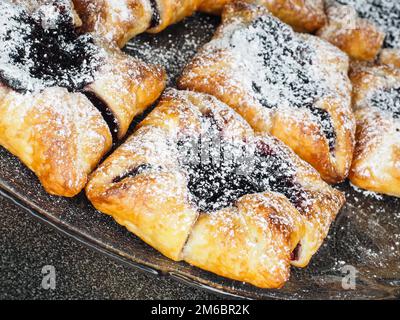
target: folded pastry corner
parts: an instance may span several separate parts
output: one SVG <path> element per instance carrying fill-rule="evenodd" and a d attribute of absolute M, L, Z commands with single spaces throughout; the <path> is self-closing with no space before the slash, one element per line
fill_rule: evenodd
<path fill-rule="evenodd" d="M 378 60 L 380 64 L 388 65 L 388 66 L 396 68 L 400 68 L 400 49 L 390 49 L 386 48 L 388 49 L 383 49 L 380 54 Z"/>
<path fill-rule="evenodd" d="M 319 35 L 338 46 L 347 53 L 354 59 L 372 61 L 378 56 L 378 60 L 382 63 L 398 67 L 400 58 L 400 1 L 369 1 L 347 0 L 325 0 L 328 8 L 328 23 L 319 31 Z"/>
<path fill-rule="evenodd" d="M 291 26 L 297 31 L 302 32 L 314 32 L 326 24 L 326 16 L 324 10 L 324 0 L 244 0 L 247 2 L 262 5 L 268 9 L 270 13 Z M 223 10 L 225 5 L 234 2 L 234 0 L 203 0 L 199 7 L 200 11 L 216 14 L 220 14 Z"/>
<path fill-rule="evenodd" d="M 144 112 L 146 108 L 156 101 L 164 89 L 166 84 L 166 73 L 163 67 L 155 65 L 148 64 L 136 58 L 130 56 L 117 49 L 102 47 L 107 49 L 102 62 L 95 73 L 93 81 L 89 83 L 83 88 L 83 92 L 89 96 L 95 105 L 104 105 L 104 109 L 112 116 L 118 140 L 124 137 L 134 117 Z"/>
<path fill-rule="evenodd" d="M 348 54 L 352 59 L 368 61 L 372 61 L 376 58 L 382 47 L 385 36 L 384 32 L 373 22 L 366 19 L 361 18 L 355 8 L 349 5 L 343 5 L 336 3 L 334 3 L 327 7 L 327 13 L 328 21 L 317 33 L 318 36 L 330 42 Z"/>
<path fill-rule="evenodd" d="M 112 142 L 110 134 L 119 138 L 123 137 L 134 116 L 140 113 L 160 95 L 165 85 L 165 72 L 161 69 L 127 56 L 115 49 L 109 48 L 87 34 L 81 35 L 77 32 L 71 7 L 66 1 L 42 1 L 31 6 L 20 1 L 0 1 L 0 83 L 2 92 L 0 144 L 22 160 L 28 167 L 34 171 L 47 191 L 53 194 L 65 196 L 73 196 L 80 192 L 85 185 L 87 177 L 111 146 Z"/>
<path fill-rule="evenodd" d="M 22 94 L 14 91 L 0 84 L 1 91 L 0 100 L 0 144 L 15 155 L 37 175 L 46 191 L 53 194 L 67 196 L 73 196 L 80 192 L 86 184 L 88 176 L 111 146 L 112 142 L 110 131 L 99 112 L 89 101 L 86 97 L 80 94 L 69 93 L 66 89 L 57 87 L 45 89 L 41 92 L 36 94 Z"/>
<path fill-rule="evenodd" d="M 116 43 L 119 47 L 123 47 L 130 39 L 137 35 L 146 31 L 153 33 L 160 32 L 168 26 L 181 20 L 186 17 L 191 15 L 198 7 L 202 0 L 122 0 L 118 1 L 104 0 L 73 0 L 76 9 L 83 21 L 83 30 L 97 34 L 111 42 Z"/>
<path fill-rule="evenodd" d="M 355 113 L 357 123 L 356 146 L 354 158 L 349 178 L 352 183 L 358 187 L 375 192 L 400 197 L 400 71 L 386 66 L 367 66 L 354 69 L 351 73 L 351 77 L 353 84 L 353 97 Z"/>
<path fill-rule="evenodd" d="M 234 0 L 218 0 L 214 1 L 206 0 L 122 0 L 118 1 L 106 0 L 73 0 L 76 9 L 82 19 L 84 31 L 94 33 L 123 48 L 128 41 L 135 36 L 146 31 L 152 33 L 158 33 L 170 25 L 176 23 L 193 14 L 196 10 L 219 15 L 226 4 L 234 2 Z M 319 29 L 325 24 L 326 18 L 324 11 L 323 0 L 246 0 L 252 3 L 258 3 L 266 7 L 270 12 L 290 25 L 298 31 L 305 32 L 313 32 Z"/>
<path fill-rule="evenodd" d="M 290 27 L 270 15 L 264 7 L 238 1 L 225 6 L 222 23 L 211 41 L 202 48 L 184 70 L 177 84 L 181 88 L 211 94 L 227 104 L 244 117 L 257 132 L 271 133 L 291 147 L 300 157 L 312 164 L 327 182 L 336 183 L 344 180 L 348 174 L 353 154 L 355 126 L 351 105 L 351 84 L 347 75 L 349 64 L 347 56 L 338 49 L 325 41 L 311 35 L 295 33 Z"/>
<path fill-rule="evenodd" d="M 83 21 L 82 29 L 86 32 L 93 32 L 111 42 L 116 43 L 119 47 L 123 47 L 131 38 L 138 34 L 146 31 L 150 26 L 154 18 L 151 3 L 153 1 L 145 0 L 121 0 L 117 1 L 101 0 L 72 0 L 78 13 Z"/>
<path fill-rule="evenodd" d="M 318 173 L 278 140 L 267 135 L 255 135 L 252 129 L 235 111 L 213 97 L 206 94 L 169 89 L 163 95 L 158 105 L 145 119 L 131 137 L 103 162 L 92 175 L 86 189 L 87 197 L 98 210 L 110 215 L 119 223 L 171 259 L 186 261 L 193 265 L 229 278 L 250 283 L 263 288 L 279 288 L 289 279 L 290 265 L 305 266 L 321 245 L 329 230 L 330 225 L 344 202 L 343 195 L 322 181 Z"/>

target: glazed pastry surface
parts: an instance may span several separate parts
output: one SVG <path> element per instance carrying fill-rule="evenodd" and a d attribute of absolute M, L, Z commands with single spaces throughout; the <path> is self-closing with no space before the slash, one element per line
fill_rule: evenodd
<path fill-rule="evenodd" d="M 354 159 L 351 170 L 350 179 L 353 184 L 364 189 L 394 196 L 400 197 L 400 71 L 382 66 L 373 67 L 361 67 L 353 69 L 351 76 L 354 85 L 353 94 L 355 113 L 357 123 L 356 146 Z"/>
<path fill-rule="evenodd" d="M 144 63 L 128 56 L 116 49 L 111 49 L 88 34 L 81 35 L 76 32 L 72 7 L 68 1 L 43 1 L 44 4 L 32 6 L 19 5 L 20 1 L 2 1 L 0 5 L 0 38 L 2 45 L 0 49 L 1 123 L 0 144 L 22 160 L 30 169 L 34 171 L 47 191 L 53 194 L 65 196 L 73 196 L 80 192 L 86 183 L 87 177 L 111 146 L 113 135 L 115 139 L 124 137 L 129 125 L 135 115 L 139 114 L 159 96 L 164 88 L 165 74 L 162 69 Z"/>
<path fill-rule="evenodd" d="M 184 70 L 178 84 L 181 88 L 211 94 L 228 104 L 244 117 L 257 132 L 270 133 L 289 145 L 297 154 L 315 167 L 326 181 L 333 183 L 342 181 L 347 177 L 351 163 L 353 152 L 355 125 L 351 108 L 351 84 L 348 78 L 348 57 L 337 48 L 314 36 L 296 33 L 288 26 L 270 15 L 264 7 L 240 2 L 236 2 L 225 7 L 222 24 L 218 29 L 210 43 L 205 45 Z"/>
<path fill-rule="evenodd" d="M 275 138 L 267 135 L 256 135 L 249 125 L 229 107 L 215 98 L 205 94 L 169 89 L 163 95 L 159 104 L 140 124 L 136 132 L 106 160 L 93 174 L 86 188 L 87 197 L 97 209 L 112 216 L 119 223 L 171 259 L 182 260 L 217 274 L 265 288 L 281 287 L 288 279 L 291 265 L 305 267 L 325 239 L 331 223 L 344 202 L 344 196 L 322 181 L 316 171 Z"/>

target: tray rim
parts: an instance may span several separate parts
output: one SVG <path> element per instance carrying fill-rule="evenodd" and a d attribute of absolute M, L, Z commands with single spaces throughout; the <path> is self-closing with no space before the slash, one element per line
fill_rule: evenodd
<path fill-rule="evenodd" d="M 47 224 L 55 230 L 84 245 L 89 248 L 109 257 L 117 262 L 144 273 L 160 277 L 169 277 L 191 287 L 207 291 L 221 297 L 229 299 L 260 300 L 323 300 L 326 298 L 310 297 L 297 297 L 292 295 L 276 294 L 280 290 L 274 289 L 266 289 L 262 297 L 255 295 L 231 291 L 227 291 L 231 288 L 218 283 L 208 284 L 207 280 L 200 277 L 193 277 L 167 267 L 165 270 L 144 262 L 136 261 L 131 257 L 124 256 L 123 252 L 108 246 L 104 243 L 93 238 L 72 228 L 67 224 L 62 224 L 43 208 L 36 204 L 27 200 L 17 191 L 13 187 L 11 183 L 4 181 L 0 176 L 0 195 L 31 215 L 36 219 L 43 223 Z M 368 299 L 377 300 L 385 300 L 400 299 L 399 292 L 394 287 L 389 290 L 385 289 L 387 295 L 382 297 L 371 297 Z M 333 297 L 328 299 L 339 300 L 358 300 L 364 298 L 355 296 L 353 297 Z"/>
<path fill-rule="evenodd" d="M 11 202 L 21 209 L 27 212 L 37 220 L 49 226 L 58 232 L 69 237 L 85 246 L 111 258 L 115 261 L 129 267 L 144 273 L 160 277 L 169 277 L 179 282 L 197 289 L 205 290 L 209 292 L 220 296 L 226 298 L 253 300 L 252 298 L 225 291 L 211 286 L 176 272 L 169 270 L 161 270 L 145 264 L 141 263 L 112 251 L 101 245 L 101 242 L 97 243 L 90 238 L 78 232 L 67 227 L 69 225 L 62 225 L 52 220 L 50 215 L 46 214 L 40 207 L 34 208 L 35 206 L 29 203 L 15 193 L 3 183 L 0 183 L 0 196 Z M 269 297 L 269 299 L 274 299 L 274 297 Z"/>

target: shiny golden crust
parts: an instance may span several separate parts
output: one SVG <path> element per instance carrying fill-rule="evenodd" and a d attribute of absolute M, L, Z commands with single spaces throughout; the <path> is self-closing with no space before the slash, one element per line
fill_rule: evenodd
<path fill-rule="evenodd" d="M 112 113 L 118 125 L 118 139 L 124 137 L 134 117 L 140 114 L 159 97 L 165 87 L 166 79 L 166 74 L 163 68 L 153 65 L 149 65 L 138 59 L 129 56 L 117 50 L 113 51 L 109 50 L 104 62 L 98 71 L 95 76 L 95 81 L 88 85 L 84 90 L 92 93 L 98 98 L 105 103 Z"/>
<path fill-rule="evenodd" d="M 260 4 L 266 7 L 272 14 L 280 19 L 284 22 L 292 26 L 295 30 L 303 32 L 313 32 L 323 27 L 326 22 L 326 16 L 324 10 L 324 5 L 323 0 L 247 0 L 247 2 Z M 199 7 L 199 10 L 202 11 L 214 14 L 220 14 L 226 4 L 233 2 L 235 0 L 204 0 Z"/>
<path fill-rule="evenodd" d="M 217 15 L 221 14 L 222 11 L 224 6 L 229 3 L 235 0 L 202 0 L 198 8 L 198 10 L 204 12 Z"/>
<path fill-rule="evenodd" d="M 185 186 L 185 178 L 176 168 L 177 164 L 172 160 L 172 156 L 168 150 L 168 141 L 164 137 L 162 131 L 156 128 L 146 127 L 140 129 L 109 157 L 92 176 L 86 190 L 87 197 L 97 209 L 112 216 L 115 220 L 168 257 L 174 260 L 181 260 L 181 252 L 191 228 L 197 217 L 198 213 L 187 204 L 187 192 Z M 143 174 L 127 178 L 117 182 L 113 182 L 115 178 L 144 164 L 152 164 L 150 168 Z M 162 169 L 158 169 L 162 165 Z"/>
<path fill-rule="evenodd" d="M 5 71 L 10 65 L 15 67 L 16 80 L 11 80 L 4 74 L 1 81 L 2 98 L 0 144 L 19 157 L 31 169 L 36 173 L 46 190 L 53 194 L 71 197 L 80 192 L 86 184 L 88 176 L 111 146 L 112 140 L 107 124 L 114 129 L 113 120 L 117 121 L 118 138 L 123 138 L 134 116 L 139 114 L 160 95 L 165 85 L 165 72 L 158 67 L 149 65 L 124 54 L 117 48 L 111 48 L 108 44 L 97 39 L 92 44 L 92 38 L 87 38 L 91 45 L 84 49 L 90 51 L 83 61 L 70 64 L 61 72 L 64 79 L 72 78 L 70 82 L 64 82 L 57 78 L 45 81 L 50 75 L 32 71 L 28 66 L 42 63 L 35 57 L 47 56 L 46 47 L 34 48 L 27 46 L 27 51 L 35 52 L 39 50 L 36 55 L 29 56 L 24 52 L 29 58 L 19 65 L 10 58 L 15 49 L 21 39 L 4 36 L 8 29 L 2 35 L 5 48 L 3 60 Z M 54 16 L 50 14 L 47 18 L 54 18 L 51 22 L 58 21 L 69 13 L 68 0 L 60 1 L 47 0 L 26 8 L 40 14 L 54 11 Z M 52 50 L 60 49 L 63 59 L 74 52 L 74 38 L 70 42 L 61 42 L 60 47 Z M 6 2 L 5 10 L 11 17 L 27 10 L 19 6 L 9 6 Z M 58 42 L 60 32 L 65 32 L 74 37 L 74 25 L 69 25 L 70 29 L 65 31 L 65 26 L 55 28 L 56 32 L 52 33 Z M 52 71 L 58 69 L 62 63 L 60 57 L 55 57 L 61 61 L 54 66 L 50 65 Z M 114 119 L 107 116 L 108 112 L 112 112 Z M 62 3 L 67 3 L 66 7 L 59 7 Z M 25 31 L 18 31 L 17 36 Z M 99 99 L 91 99 L 94 95 Z M 41 6 L 48 3 L 49 7 Z M 74 83 L 80 83 L 74 88 Z M 12 24 L 5 26 L 12 28 Z"/>
<path fill-rule="evenodd" d="M 83 31 L 93 32 L 122 47 L 132 38 L 138 34 L 147 31 L 151 33 L 157 33 L 163 30 L 170 25 L 178 22 L 186 17 L 191 16 L 196 10 L 219 15 L 226 4 L 234 2 L 234 0 L 218 0 L 214 1 L 206 0 L 125 0 L 118 1 L 102 0 L 73 0 L 76 9 L 83 21 Z M 249 2 L 256 2 L 264 6 L 269 9 L 271 13 L 290 25 L 298 31 L 305 32 L 313 32 L 322 27 L 325 23 L 326 19 L 323 6 L 323 0 L 246 0 Z"/>
<path fill-rule="evenodd" d="M 265 288 L 281 287 L 288 278 L 290 265 L 305 266 L 318 249 L 326 235 L 330 225 L 344 201 L 343 195 L 330 187 L 320 179 L 318 173 L 277 140 L 267 136 L 255 136 L 249 125 L 231 109 L 213 97 L 197 93 L 170 89 L 163 95 L 159 104 L 140 125 L 138 130 L 94 172 L 86 188 L 86 195 L 97 209 L 110 215 L 116 220 L 169 258 L 176 260 L 184 260 L 194 265 L 221 275 Z M 210 112 L 223 127 L 221 133 L 226 138 L 239 138 L 264 144 L 267 149 L 282 155 L 296 169 L 295 179 L 307 200 L 303 206 L 296 207 L 282 194 L 268 192 L 243 195 L 231 206 L 209 213 L 200 213 L 195 204 L 190 201 L 187 176 L 178 159 L 176 146 L 181 136 L 198 137 L 201 133 L 201 118 Z M 296 254 L 291 253 L 296 249 Z"/>
<path fill-rule="evenodd" d="M 314 103 L 319 108 L 327 111 L 332 120 L 336 136 L 336 143 L 334 152 L 330 152 L 328 139 L 322 134 L 321 125 L 314 120 L 309 110 L 283 107 L 272 109 L 265 108 L 255 97 L 253 92 L 241 82 L 244 74 L 240 72 L 234 72 L 240 62 L 232 54 L 233 50 L 225 45 L 224 38 L 226 30 L 230 30 L 231 23 L 237 23 L 238 19 L 244 26 L 249 24 L 257 18 L 267 14 L 262 7 L 250 5 L 243 2 L 236 2 L 225 7 L 222 24 L 218 29 L 212 41 L 203 48 L 185 68 L 178 83 L 180 88 L 212 94 L 233 108 L 244 117 L 257 132 L 267 132 L 276 136 L 292 148 L 299 155 L 315 167 L 326 181 L 333 183 L 341 182 L 347 177 L 351 162 L 353 150 L 355 128 L 354 119 L 351 109 L 351 85 L 347 76 L 348 66 L 348 58 L 334 47 L 315 37 L 308 35 L 298 35 L 316 51 L 313 66 L 322 79 L 329 79 L 329 89 L 336 93 L 332 96 L 323 97 Z M 214 42 L 217 49 L 212 47 Z"/>
<path fill-rule="evenodd" d="M 379 63 L 387 65 L 392 67 L 399 68 L 400 68 L 400 49 L 383 49 L 380 54 L 379 57 Z"/>
<path fill-rule="evenodd" d="M 299 247 L 297 251 L 297 259 L 293 260 L 291 264 L 298 267 L 305 267 L 322 244 L 328 233 L 331 225 L 340 209 L 345 204 L 345 198 L 343 194 L 322 181 L 319 174 L 305 162 L 303 161 L 285 145 L 277 139 L 271 138 L 267 139 L 266 136 L 262 136 L 261 140 L 272 145 L 278 150 L 280 154 L 284 154 L 288 158 L 290 163 L 296 168 L 295 181 L 300 184 L 305 197 L 307 204 L 297 208 L 304 218 L 305 224 L 305 231 L 303 236 L 299 243 Z"/>
<path fill-rule="evenodd" d="M 152 10 L 148 0 L 121 0 L 117 1 L 101 0 L 73 0 L 76 9 L 83 21 L 83 30 L 86 32 L 93 32 L 109 41 L 114 42 L 121 48 L 134 36 L 147 30 L 150 26 L 152 15 Z"/>
<path fill-rule="evenodd" d="M 193 265 L 226 277 L 251 283 L 261 288 L 279 288 L 289 279 L 290 272 L 291 254 L 304 234 L 304 225 L 303 218 L 284 196 L 275 193 L 267 192 L 262 194 L 246 195 L 239 199 L 234 207 L 209 214 L 201 214 L 192 230 L 183 254 L 185 261 Z"/>
<path fill-rule="evenodd" d="M 197 9 L 202 0 L 122 0 L 118 1 L 102 0 L 73 0 L 77 11 L 83 20 L 83 30 L 97 34 L 111 42 L 116 43 L 119 47 L 123 47 L 132 38 L 138 34 L 147 31 L 153 33 L 160 32 L 170 25 L 177 22 L 190 15 Z M 151 26 L 155 23 L 157 25 Z"/>
<path fill-rule="evenodd" d="M 94 168 L 111 146 L 112 142 L 109 130 L 101 115 L 83 95 L 68 93 L 67 89 L 55 88 L 49 88 L 40 93 L 23 95 L 12 91 L 0 84 L 0 144 L 22 160 L 39 178 L 46 191 L 53 194 L 71 197 L 80 192 L 86 184 L 88 175 Z"/>
<path fill-rule="evenodd" d="M 400 87 L 400 72 L 391 68 L 382 66 L 375 66 L 355 69 L 351 75 L 353 83 L 353 97 L 355 112 L 357 123 L 357 132 L 356 137 L 357 141 L 355 154 L 350 174 L 350 179 L 353 184 L 361 188 L 372 191 L 400 197 L 400 121 L 392 116 L 390 112 L 384 111 L 374 105 L 370 100 L 374 93 L 380 94 L 381 98 L 385 93 L 381 90 Z"/>
<path fill-rule="evenodd" d="M 148 32 L 155 33 L 159 32 L 163 30 L 170 25 L 178 22 L 188 16 L 192 15 L 196 11 L 202 0 L 154 0 L 157 4 L 157 9 L 159 14 L 160 20 L 158 25 L 148 30 Z"/>
<path fill-rule="evenodd" d="M 328 7 L 327 10 L 328 21 L 326 25 L 317 32 L 317 35 L 335 45 L 348 54 L 352 58 L 358 60 L 371 61 L 375 59 L 382 47 L 385 35 L 375 24 L 365 19 L 361 19 L 355 9 L 351 6 L 335 4 Z"/>
<path fill-rule="evenodd" d="M 313 32 L 321 28 L 326 23 L 326 19 L 323 0 L 262 0 L 257 2 L 267 7 L 272 14 L 291 26 L 298 32 Z"/>

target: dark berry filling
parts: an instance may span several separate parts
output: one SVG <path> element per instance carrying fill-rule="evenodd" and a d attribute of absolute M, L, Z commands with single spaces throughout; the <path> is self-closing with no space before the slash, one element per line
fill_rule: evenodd
<path fill-rule="evenodd" d="M 301 187 L 295 180 L 295 172 L 285 155 L 279 153 L 271 146 L 264 142 L 228 141 L 223 138 L 222 131 L 214 117 L 208 115 L 203 118 L 203 128 L 207 128 L 198 139 L 192 140 L 188 138 L 181 139 L 178 143 L 179 157 L 181 166 L 187 174 L 191 200 L 201 212 L 212 212 L 233 205 L 237 199 L 244 195 L 269 191 L 283 193 L 299 209 L 303 204 L 305 195 Z"/>
<path fill-rule="evenodd" d="M 107 124 L 109 128 L 114 142 L 118 141 L 118 134 L 119 126 L 118 122 L 113 113 L 105 102 L 94 94 L 95 93 L 88 92 L 84 92 L 85 95 L 90 101 L 100 112 L 103 118 Z"/>
<path fill-rule="evenodd" d="M 142 164 L 116 177 L 112 180 L 112 183 L 118 183 L 124 180 L 129 177 L 134 177 L 144 172 L 152 169 L 153 167 L 152 165 L 148 164 Z"/>
<path fill-rule="evenodd" d="M 93 38 L 89 35 L 79 35 L 75 30 L 71 13 L 61 2 L 44 6 L 32 14 L 27 12 L 23 7 L 11 4 L 6 1 L 0 4 L 0 40 L 1 44 L 0 53 L 0 81 L 6 84 L 18 92 L 27 92 L 54 86 L 64 87 L 71 91 L 81 90 L 84 86 L 93 81 L 93 73 L 99 65 L 100 49 L 93 44 Z"/>
<path fill-rule="evenodd" d="M 299 259 L 300 255 L 301 248 L 301 244 L 297 244 L 297 245 L 293 251 L 292 252 L 290 257 L 291 261 L 297 261 Z"/>
<path fill-rule="evenodd" d="M 271 17 L 264 16 L 255 20 L 251 26 L 257 32 L 250 32 L 247 34 L 246 41 L 260 43 L 259 47 L 258 58 L 262 60 L 263 67 L 266 71 L 261 79 L 257 79 L 252 82 L 252 89 L 260 103 L 267 108 L 276 108 L 282 105 L 288 105 L 295 108 L 308 108 L 320 125 L 323 133 L 328 140 L 330 151 L 334 151 L 336 142 L 336 136 L 335 129 L 330 114 L 326 111 L 315 106 L 316 102 L 323 93 L 324 89 L 320 82 L 312 75 L 309 67 L 313 64 L 313 60 L 314 50 L 306 42 L 298 40 L 290 27 Z M 274 89 L 272 90 L 261 88 L 264 86 Z"/>
<path fill-rule="evenodd" d="M 371 106 L 375 107 L 388 112 L 391 112 L 394 118 L 396 119 L 400 118 L 400 87 L 393 88 L 387 88 L 377 91 L 370 99 Z"/>
<path fill-rule="evenodd" d="M 152 11 L 152 15 L 150 24 L 150 28 L 154 28 L 158 26 L 160 24 L 161 20 L 160 12 L 158 7 L 157 0 L 150 0 L 150 3 Z"/>

